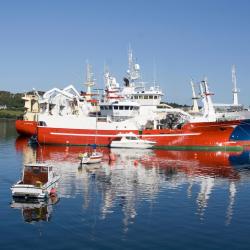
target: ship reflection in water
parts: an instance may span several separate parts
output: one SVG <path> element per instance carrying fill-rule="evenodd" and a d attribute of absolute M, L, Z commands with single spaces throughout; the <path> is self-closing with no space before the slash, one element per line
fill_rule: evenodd
<path fill-rule="evenodd" d="M 249 180 L 250 176 L 249 168 L 250 164 L 250 151 L 238 152 L 178 151 L 154 150 L 118 149 L 100 148 L 104 156 L 103 162 L 96 165 L 79 165 L 78 154 L 89 148 L 85 147 L 45 146 L 33 148 L 27 145 L 27 139 L 19 138 L 16 141 L 16 150 L 22 152 L 24 162 L 40 161 L 51 162 L 56 166 L 61 177 L 58 189 L 60 198 L 72 198 L 78 196 L 82 196 L 83 209 L 87 210 L 98 203 L 99 209 L 98 215 L 102 219 L 108 219 L 110 215 L 120 207 L 123 214 L 122 222 L 125 232 L 129 227 L 129 225 L 133 223 L 138 214 L 138 209 L 140 203 L 147 202 L 150 204 L 154 204 L 162 193 L 175 190 L 185 190 L 186 195 L 186 199 L 193 201 L 194 211 L 201 220 L 204 220 L 204 216 L 209 204 L 209 200 L 212 195 L 217 196 L 216 189 L 219 187 L 227 190 L 228 196 L 224 205 L 225 209 L 225 224 L 230 224 L 233 217 L 238 184 L 242 181 Z M 115 155 L 115 160 L 110 162 L 110 154 Z"/>

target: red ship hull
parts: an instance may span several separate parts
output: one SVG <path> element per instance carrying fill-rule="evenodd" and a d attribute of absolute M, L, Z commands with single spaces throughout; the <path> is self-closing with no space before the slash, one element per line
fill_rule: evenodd
<path fill-rule="evenodd" d="M 37 133 L 37 122 L 35 121 L 20 120 L 16 120 L 16 123 L 15 124 L 17 133 L 21 134 L 19 135 L 27 136 L 31 136 Z"/>
<path fill-rule="evenodd" d="M 243 145 L 241 141 L 234 141 L 230 139 L 233 132 L 239 121 L 232 121 L 234 122 L 208 123 L 192 123 L 184 125 L 181 129 L 168 129 L 135 131 L 113 130 L 105 130 L 83 129 L 55 128 L 38 126 L 38 139 L 39 143 L 48 144 L 84 145 L 95 144 L 102 146 L 109 146 L 111 142 L 118 133 L 132 132 L 136 134 L 140 134 L 141 138 L 156 141 L 156 148 L 177 149 L 199 149 L 228 150 L 226 149 L 237 150 L 242 150 Z"/>

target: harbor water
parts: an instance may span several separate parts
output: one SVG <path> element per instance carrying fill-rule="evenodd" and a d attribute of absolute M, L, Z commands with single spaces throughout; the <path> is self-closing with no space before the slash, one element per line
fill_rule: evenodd
<path fill-rule="evenodd" d="M 89 147 L 43 146 L 29 146 L 27 138 L 18 137 L 15 131 L 15 122 L 10 120 L 0 120 L 0 246 L 1 250 L 58 249 L 195 249 L 249 249 L 250 243 L 250 151 L 236 152 L 179 151 L 120 149 L 98 148 L 104 155 L 103 163 L 94 165 L 80 165 L 78 156 Z M 39 161 L 52 163 L 58 173 L 61 177 L 57 187 L 58 199 L 40 202 L 28 201 L 17 202 L 12 200 L 10 187 L 21 178 L 24 163 Z M 110 153 L 114 158 L 111 162 Z"/>

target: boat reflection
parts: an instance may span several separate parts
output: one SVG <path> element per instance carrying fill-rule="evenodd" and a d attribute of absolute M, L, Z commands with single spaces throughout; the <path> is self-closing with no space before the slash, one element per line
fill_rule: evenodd
<path fill-rule="evenodd" d="M 228 195 L 226 200 L 225 223 L 229 224 L 233 216 L 236 196 L 239 188 L 239 183 L 243 180 L 250 179 L 250 172 L 248 168 L 250 165 L 250 151 L 242 152 L 172 151 L 161 150 L 119 149 L 99 148 L 104 156 L 103 163 L 92 166 L 79 166 L 78 154 L 82 151 L 82 147 L 53 146 L 45 146 L 34 148 L 28 146 L 27 141 L 16 140 L 16 150 L 23 152 L 24 160 L 29 160 L 33 157 L 33 161 L 40 160 L 52 162 L 58 167 L 61 178 L 59 185 L 60 197 L 71 198 L 79 195 L 83 196 L 83 208 L 87 210 L 93 206 L 94 201 L 93 197 L 101 197 L 100 206 L 100 218 L 107 219 L 119 206 L 123 213 L 123 220 L 124 230 L 126 231 L 136 218 L 139 208 L 139 204 L 144 202 L 153 203 L 160 198 L 160 192 L 170 192 L 175 191 L 176 195 L 184 189 L 186 193 L 186 199 L 194 200 L 193 208 L 201 220 L 205 220 L 205 214 L 209 204 L 210 198 L 213 194 L 216 198 L 216 191 L 219 187 L 227 191 Z"/>
<path fill-rule="evenodd" d="M 47 200 L 36 200 L 16 199 L 18 198 L 13 199 L 11 204 L 11 208 L 18 209 L 20 209 L 22 213 L 23 220 L 28 223 L 43 221 L 47 222 L 50 221 L 53 209 L 52 205 L 54 205 L 59 201 L 57 196 L 53 196 L 55 197 L 51 197 Z"/>

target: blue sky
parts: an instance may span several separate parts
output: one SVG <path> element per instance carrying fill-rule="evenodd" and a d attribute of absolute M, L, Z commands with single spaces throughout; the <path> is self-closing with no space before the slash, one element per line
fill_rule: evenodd
<path fill-rule="evenodd" d="M 157 81 L 165 92 L 167 101 L 191 104 L 191 91 L 189 82 L 191 77 L 197 82 L 207 75 L 211 90 L 215 92 L 214 101 L 229 103 L 232 99 L 231 68 L 232 64 L 236 65 L 238 84 L 240 91 L 240 102 L 249 105 L 250 99 L 250 1 L 210 0 L 143 0 L 103 0 L 79 1 L 75 0 L 31 1 L 8 1 L 0 1 L 0 90 L 8 90 L 14 92 L 26 91 L 35 88 L 39 90 L 47 90 L 53 87 L 61 88 L 71 83 L 81 90 L 85 77 L 85 64 L 87 59 L 92 65 L 99 88 L 103 86 L 103 80 L 102 75 L 105 62 L 120 83 L 127 69 L 127 51 L 130 44 L 141 67 L 143 80 L 148 83 L 153 80 L 155 64 Z"/>

